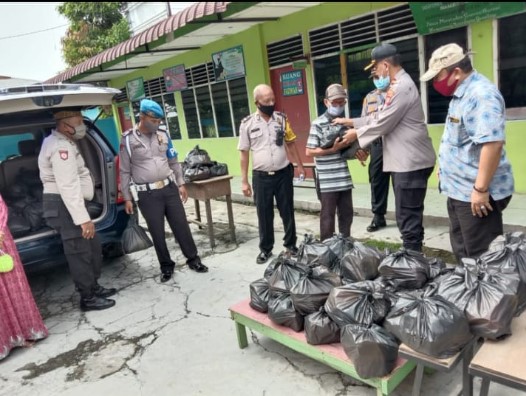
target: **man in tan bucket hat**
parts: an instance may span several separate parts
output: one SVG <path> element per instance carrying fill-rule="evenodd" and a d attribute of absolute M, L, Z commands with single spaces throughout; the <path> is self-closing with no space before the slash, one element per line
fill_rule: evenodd
<path fill-rule="evenodd" d="M 458 261 L 465 257 L 477 258 L 487 250 L 493 239 L 503 233 L 503 225 L 502 212 L 508 204 L 514 191 L 514 183 L 512 169 L 504 151 L 505 137 L 505 104 L 502 95 L 493 83 L 473 69 L 469 55 L 457 44 L 451 43 L 440 47 L 434 51 L 429 62 L 429 69 L 420 77 L 421 81 L 432 81 L 434 89 L 442 95 L 451 97 L 443 135 L 439 150 L 439 185 L 441 193 L 447 196 L 447 205 L 450 224 L 450 242 Z"/>

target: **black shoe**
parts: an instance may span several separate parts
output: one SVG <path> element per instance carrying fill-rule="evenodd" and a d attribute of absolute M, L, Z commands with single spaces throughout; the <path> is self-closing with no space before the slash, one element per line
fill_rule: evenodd
<path fill-rule="evenodd" d="M 295 246 L 291 247 L 293 248 L 288 248 L 286 249 L 286 253 L 291 257 L 297 257 L 299 252 L 299 249 Z"/>
<path fill-rule="evenodd" d="M 116 288 L 106 288 L 98 284 L 93 288 L 93 292 L 96 297 L 106 298 L 114 295 L 118 292 Z"/>
<path fill-rule="evenodd" d="M 263 264 L 272 256 L 272 252 L 265 252 L 261 251 L 256 260 L 257 264 Z"/>
<path fill-rule="evenodd" d="M 161 276 L 160 279 L 161 282 L 164 283 L 168 281 L 172 278 L 174 270 L 162 270 Z"/>
<path fill-rule="evenodd" d="M 367 231 L 370 232 L 374 232 L 382 228 L 386 227 L 386 223 L 385 219 L 373 219 L 373 220 L 369 226 L 367 227 Z"/>
<path fill-rule="evenodd" d="M 193 270 L 199 273 L 203 273 L 208 272 L 208 267 L 204 265 L 201 261 L 196 261 L 198 262 L 190 263 L 189 262 L 188 267 Z"/>
<path fill-rule="evenodd" d="M 94 296 L 87 298 L 81 298 L 80 307 L 82 311 L 101 310 L 107 309 L 112 307 L 116 304 L 114 300 L 100 297 Z"/>

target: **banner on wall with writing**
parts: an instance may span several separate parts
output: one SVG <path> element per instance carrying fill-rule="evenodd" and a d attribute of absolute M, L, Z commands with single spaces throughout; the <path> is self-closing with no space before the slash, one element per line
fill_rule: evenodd
<path fill-rule="evenodd" d="M 522 12 L 526 9 L 526 2 L 410 2 L 409 6 L 416 24 L 418 33 L 424 35 L 452 29 L 489 19 L 493 19 L 507 16 Z"/>
<path fill-rule="evenodd" d="M 212 59 L 216 81 L 231 79 L 241 77 L 245 75 L 244 55 L 242 45 L 218 52 L 212 54 Z"/>
<path fill-rule="evenodd" d="M 173 92 L 182 90 L 188 87 L 186 75 L 185 68 L 183 64 L 177 65 L 163 70 L 163 74 L 166 90 L 168 92 Z"/>
<path fill-rule="evenodd" d="M 302 95 L 304 92 L 303 74 L 303 70 L 295 70 L 281 73 L 280 79 L 281 81 L 281 88 L 283 96 L 289 96 Z"/>

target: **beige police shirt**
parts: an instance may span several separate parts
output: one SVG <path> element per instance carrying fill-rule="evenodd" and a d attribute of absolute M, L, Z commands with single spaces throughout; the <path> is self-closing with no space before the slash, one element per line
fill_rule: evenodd
<path fill-rule="evenodd" d="M 174 174 L 177 185 L 181 186 L 185 184 L 183 177 L 181 166 L 177 158 L 168 159 L 166 152 L 168 148 L 168 135 L 163 130 L 150 135 L 142 134 L 136 127 L 123 133 L 120 146 L 120 177 L 122 193 L 125 200 L 132 200 L 130 189 L 131 182 L 139 184 L 151 183 L 165 179 Z M 126 141 L 129 137 L 129 145 L 131 153 L 131 159 L 128 151 Z"/>
<path fill-rule="evenodd" d="M 402 69 L 397 73 L 386 94 L 384 103 L 380 108 L 376 119 L 369 117 L 353 119 L 353 124 L 357 130 L 358 140 L 361 147 L 366 147 L 379 137 L 383 137 L 383 172 L 405 172 L 434 167 L 436 160 L 436 155 L 427 128 L 419 94 L 416 86 L 410 76 Z"/>
<path fill-rule="evenodd" d="M 238 150 L 243 151 L 252 151 L 252 169 L 254 170 L 270 172 L 280 170 L 286 167 L 290 163 L 287 156 L 285 145 L 296 140 L 296 136 L 292 130 L 285 114 L 275 111 L 267 123 L 257 112 L 243 119 L 241 123 L 239 134 Z M 285 134 L 283 143 L 280 147 L 276 145 L 276 141 L 277 133 L 282 130 Z"/>
<path fill-rule="evenodd" d="M 52 134 L 44 139 L 38 160 L 40 175 L 43 185 L 43 193 L 56 194 L 60 194 L 65 205 L 72 218 L 75 225 L 80 225 L 91 220 L 86 208 L 84 200 L 89 200 L 93 199 L 94 193 L 94 187 L 92 178 L 89 170 L 86 166 L 83 158 L 80 153 L 76 142 L 70 139 L 53 129 Z"/>

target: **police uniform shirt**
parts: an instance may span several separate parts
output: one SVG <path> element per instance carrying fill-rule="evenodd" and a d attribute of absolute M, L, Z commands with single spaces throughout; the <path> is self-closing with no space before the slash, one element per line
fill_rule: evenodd
<path fill-rule="evenodd" d="M 383 107 L 385 100 L 385 92 L 380 90 L 376 89 L 366 95 L 363 102 L 361 117 L 365 117 L 368 116 L 376 119 L 378 115 L 378 110 Z"/>
<path fill-rule="evenodd" d="M 176 157 L 169 159 L 166 154 L 168 147 L 168 136 L 165 132 L 161 131 L 151 134 L 143 134 L 136 128 L 123 132 L 120 148 L 120 169 L 122 193 L 125 200 L 132 200 L 131 194 L 129 188 L 131 180 L 136 184 L 142 184 L 151 183 L 163 180 L 173 175 L 178 186 L 184 185 L 184 182 L 181 167 Z M 131 153 L 131 161 L 128 152 L 126 140 L 129 137 L 129 145 Z"/>
<path fill-rule="evenodd" d="M 94 193 L 94 188 L 92 179 L 89 170 L 86 166 L 83 158 L 80 153 L 76 143 L 54 129 L 51 134 L 44 139 L 38 161 L 44 194 L 60 194 L 64 203 L 70 214 L 75 225 L 79 225 L 84 223 L 90 221 L 90 217 L 85 206 L 84 200 L 89 200 L 93 199 Z"/>
<path fill-rule="evenodd" d="M 264 171 L 268 172 L 280 170 L 284 168 L 290 163 L 287 157 L 287 153 L 285 148 L 285 144 L 295 141 L 296 137 L 285 114 L 278 112 L 274 112 L 267 123 L 257 112 L 242 120 L 240 128 L 239 137 L 238 150 L 243 151 L 252 151 L 252 166 L 253 170 Z M 276 139 L 280 131 L 283 131 L 285 135 L 281 146 L 276 145 Z"/>
<path fill-rule="evenodd" d="M 427 128 L 418 90 L 412 79 L 402 68 L 394 78 L 385 96 L 385 102 L 379 111 L 377 119 L 371 122 L 371 117 L 353 119 L 354 125 L 357 130 L 358 140 L 361 147 L 366 147 L 379 137 L 383 136 L 383 172 L 406 172 L 435 167 L 436 155 Z"/>

